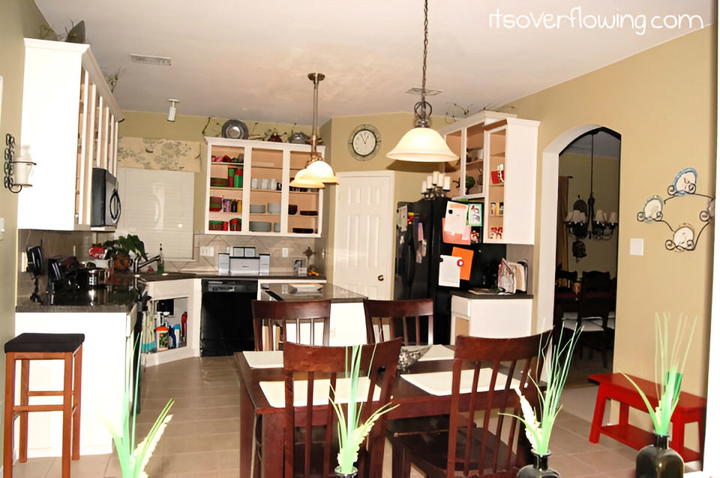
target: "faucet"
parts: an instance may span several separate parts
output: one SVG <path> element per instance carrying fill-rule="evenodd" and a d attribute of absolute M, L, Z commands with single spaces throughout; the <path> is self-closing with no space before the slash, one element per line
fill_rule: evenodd
<path fill-rule="evenodd" d="M 157 255 L 146 260 L 140 263 L 140 257 L 138 254 L 133 261 L 132 265 L 132 269 L 133 273 L 137 274 L 141 269 L 150 265 L 156 262 L 160 262 L 162 258 L 161 255 Z"/>

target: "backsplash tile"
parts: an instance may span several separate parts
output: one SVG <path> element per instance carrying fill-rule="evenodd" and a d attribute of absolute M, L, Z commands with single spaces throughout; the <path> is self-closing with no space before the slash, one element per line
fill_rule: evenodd
<path fill-rule="evenodd" d="M 294 259 L 299 258 L 307 259 L 303 252 L 309 247 L 314 253 L 310 259 L 309 264 L 315 264 L 323 274 L 324 272 L 324 259 L 322 251 L 325 243 L 322 239 L 258 236 L 198 235 L 194 235 L 193 253 L 194 261 L 166 261 L 166 271 L 184 272 L 203 271 L 217 271 L 217 253 L 226 252 L 228 247 L 239 246 L 256 247 L 258 253 L 267 253 L 271 255 L 270 269 L 272 274 L 283 274 L 292 273 L 293 269 L 292 264 Z M 213 247 L 214 253 L 212 257 L 200 257 L 200 247 Z M 282 257 L 282 248 L 288 248 L 288 257 Z"/>

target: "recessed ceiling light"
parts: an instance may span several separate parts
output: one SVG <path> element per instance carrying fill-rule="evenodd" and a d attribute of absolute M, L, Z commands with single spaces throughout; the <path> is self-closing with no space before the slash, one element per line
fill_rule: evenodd
<path fill-rule="evenodd" d="M 407 94 L 420 95 L 421 95 L 422 92 L 422 88 L 417 87 L 413 87 L 406 91 Z M 438 90 L 426 89 L 425 91 L 425 95 L 428 96 L 434 96 L 439 94 L 442 93 L 442 90 Z"/>
<path fill-rule="evenodd" d="M 130 54 L 131 61 L 136 63 L 156 65 L 165 66 L 172 66 L 172 59 L 169 57 L 165 57 L 148 55 Z"/>

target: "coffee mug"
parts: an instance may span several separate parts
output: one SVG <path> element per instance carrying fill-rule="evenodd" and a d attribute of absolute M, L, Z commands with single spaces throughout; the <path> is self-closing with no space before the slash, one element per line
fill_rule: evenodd
<path fill-rule="evenodd" d="M 260 189 L 269 189 L 269 179 L 267 178 L 263 178 L 261 181 Z"/>
<path fill-rule="evenodd" d="M 277 180 L 273 178 L 270 181 L 269 189 L 274 190 L 278 189 L 277 188 Z"/>
<path fill-rule="evenodd" d="M 252 178 L 251 183 L 252 190 L 253 189 L 257 189 L 258 187 L 258 179 L 256 178 Z"/>

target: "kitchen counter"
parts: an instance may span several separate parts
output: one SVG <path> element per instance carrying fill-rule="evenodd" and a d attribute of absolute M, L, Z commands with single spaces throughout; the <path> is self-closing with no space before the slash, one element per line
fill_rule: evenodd
<path fill-rule="evenodd" d="M 534 295 L 530 294 L 500 294 L 496 292 L 490 292 L 479 294 L 475 294 L 468 291 L 459 290 L 455 291 L 451 291 L 450 294 L 455 296 L 462 297 L 468 299 L 475 300 L 479 300 L 518 299 L 532 299 Z"/>
<path fill-rule="evenodd" d="M 172 272 L 160 274 L 153 273 L 141 275 L 141 279 L 146 282 L 164 281 L 182 279 L 219 279 L 262 280 L 279 280 L 326 281 L 326 276 L 299 276 L 288 274 L 243 275 L 237 275 L 221 274 L 211 271 L 206 272 Z"/>
<path fill-rule="evenodd" d="M 270 284 L 268 288 L 263 290 L 277 300 L 284 301 L 323 300 L 329 300 L 333 303 L 349 303 L 362 302 L 366 297 L 338 286 L 331 284 L 325 284 L 315 293 L 294 293 L 288 284 Z"/>
<path fill-rule="evenodd" d="M 16 307 L 16 312 L 50 312 L 54 313 L 73 312 L 112 313 L 129 313 L 142 294 L 142 290 L 136 290 L 124 285 L 114 285 L 92 290 L 77 290 L 63 291 L 53 294 L 41 294 L 42 304 L 30 301 L 26 296 L 18 300 Z"/>

